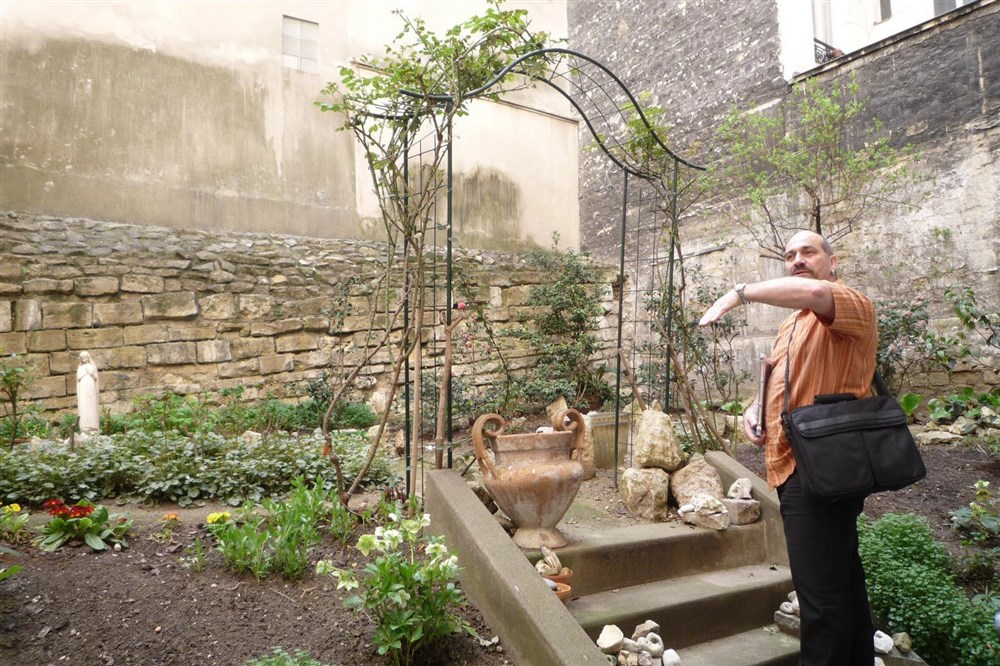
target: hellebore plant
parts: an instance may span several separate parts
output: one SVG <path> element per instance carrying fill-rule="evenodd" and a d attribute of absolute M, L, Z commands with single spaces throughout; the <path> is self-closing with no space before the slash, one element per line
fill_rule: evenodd
<path fill-rule="evenodd" d="M 42 536 L 35 540 L 36 545 L 43 551 L 53 551 L 71 540 L 82 541 L 95 551 L 106 550 L 110 544 L 119 545 L 123 548 L 128 547 L 124 537 L 133 524 L 126 516 L 110 516 L 106 507 L 100 505 L 96 506 L 86 500 L 82 500 L 69 507 L 60 499 L 50 499 L 44 503 L 44 507 L 52 517 L 42 530 Z"/>
<path fill-rule="evenodd" d="M 318 574 L 335 576 L 339 589 L 359 591 L 345 600 L 345 607 L 368 613 L 376 622 L 375 641 L 379 654 L 389 653 L 395 665 L 415 663 L 414 656 L 420 649 L 433 648 L 446 636 L 464 631 L 474 636 L 476 630 L 452 611 L 465 605 L 465 597 L 455 584 L 459 570 L 456 557 L 449 554 L 440 537 L 421 537 L 421 531 L 431 522 L 428 514 L 412 519 L 401 519 L 397 513 L 389 513 L 389 524 L 359 538 L 357 547 L 366 557 L 373 553 L 378 553 L 365 567 L 363 575 L 357 576 L 351 571 L 335 568 L 330 560 L 322 560 L 315 565 Z"/>

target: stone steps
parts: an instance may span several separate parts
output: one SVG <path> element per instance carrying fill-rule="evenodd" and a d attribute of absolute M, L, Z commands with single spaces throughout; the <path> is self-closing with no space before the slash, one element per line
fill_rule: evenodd
<path fill-rule="evenodd" d="M 616 624 L 628 637 L 636 626 L 646 620 L 653 620 L 661 626 L 660 633 L 666 646 L 677 650 L 759 628 L 772 622 L 774 611 L 786 598 L 791 586 L 790 572 L 783 566 L 773 568 L 766 564 L 758 563 L 703 572 L 574 598 L 568 605 L 569 611 L 592 639 L 596 640 L 605 624 Z"/>
<path fill-rule="evenodd" d="M 794 666 L 798 663 L 799 651 L 799 639 L 783 633 L 773 624 L 766 627 L 759 627 L 704 643 L 677 650 L 683 666 Z"/>

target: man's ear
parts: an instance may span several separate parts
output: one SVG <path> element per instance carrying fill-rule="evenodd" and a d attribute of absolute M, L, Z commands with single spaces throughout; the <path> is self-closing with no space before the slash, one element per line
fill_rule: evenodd
<path fill-rule="evenodd" d="M 839 261 L 835 255 L 831 255 L 830 261 L 831 265 L 831 270 L 834 276 L 838 275 L 837 274 L 837 269 Z"/>

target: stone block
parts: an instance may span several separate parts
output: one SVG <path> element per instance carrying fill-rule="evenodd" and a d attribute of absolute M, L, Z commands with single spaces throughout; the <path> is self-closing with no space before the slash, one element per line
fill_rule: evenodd
<path fill-rule="evenodd" d="M 181 319 L 195 317 L 198 313 L 198 307 L 194 292 L 186 291 L 184 292 L 174 292 L 143 296 L 141 300 L 144 317 L 148 319 Z"/>
<path fill-rule="evenodd" d="M 259 366 L 257 358 L 251 358 L 245 360 L 219 364 L 218 369 L 219 378 L 225 379 L 257 375 Z"/>
<path fill-rule="evenodd" d="M 29 352 L 48 352 L 65 350 L 67 345 L 66 336 L 66 331 L 62 330 L 54 330 L 50 331 L 34 331 L 27 333 L 28 341 L 27 343 Z"/>
<path fill-rule="evenodd" d="M 307 331 L 320 331 L 325 332 L 329 329 L 330 323 L 329 318 L 314 316 L 310 316 L 302 319 L 301 324 L 302 328 Z"/>
<path fill-rule="evenodd" d="M 29 399 L 40 399 L 67 396 L 67 376 L 52 376 L 38 378 L 29 386 L 26 397 Z"/>
<path fill-rule="evenodd" d="M 166 343 L 153 344 L 146 346 L 146 355 L 147 363 L 154 365 L 169 365 L 192 364 L 197 362 L 197 349 L 194 342 L 168 342 Z"/>
<path fill-rule="evenodd" d="M 230 361 L 232 358 L 232 352 L 230 342 L 225 340 L 204 340 L 196 343 L 197 347 L 197 359 L 199 363 L 217 363 Z"/>
<path fill-rule="evenodd" d="M 117 347 L 121 345 L 123 341 L 122 336 L 122 329 L 118 328 L 92 328 L 90 329 L 70 330 L 66 332 L 66 345 L 71 349 L 91 349 L 95 347 Z"/>
<path fill-rule="evenodd" d="M 97 303 L 93 305 L 93 313 L 94 325 L 100 326 L 142 324 L 143 316 L 141 304 L 135 301 L 125 301 L 112 303 Z"/>
<path fill-rule="evenodd" d="M 11 332 L 7 333 L 0 333 L 0 355 L 23 354 L 27 353 L 27 337 L 26 333 L 20 332 Z"/>
<path fill-rule="evenodd" d="M 798 637 L 800 634 L 800 618 L 795 615 L 784 613 L 780 611 L 775 611 L 774 616 L 775 623 L 781 631 L 790 635 Z"/>
<path fill-rule="evenodd" d="M 93 304 L 81 302 L 66 303 L 47 302 L 42 305 L 43 315 L 43 328 L 50 329 L 79 328 L 88 328 L 93 325 Z"/>
<path fill-rule="evenodd" d="M 21 294 L 23 290 L 22 289 L 21 284 L 16 284 L 8 282 L 0 282 L 0 296 L 16 296 Z"/>
<path fill-rule="evenodd" d="M 123 330 L 124 343 L 128 345 L 142 345 L 169 341 L 169 333 L 165 325 L 155 324 L 157 325 L 146 325 L 126 327 Z"/>
<path fill-rule="evenodd" d="M 78 296 L 95 296 L 110 295 L 118 293 L 119 289 L 119 282 L 117 278 L 104 276 L 98 276 L 94 277 L 86 277 L 76 278 L 75 283 L 75 291 Z"/>
<path fill-rule="evenodd" d="M 638 429 L 634 451 L 635 463 L 644 467 L 658 467 L 670 472 L 677 470 L 684 464 L 686 457 L 675 435 L 672 418 L 665 413 L 652 409 L 647 409 L 640 414 L 638 420 Z"/>
<path fill-rule="evenodd" d="M 309 351 L 319 349 L 319 341 L 317 336 L 313 334 L 302 333 L 298 334 L 285 335 L 275 338 L 275 348 L 278 353 L 283 353 L 301 351 Z"/>
<path fill-rule="evenodd" d="M 126 292 L 153 294 L 163 293 L 165 286 L 163 277 L 155 275 L 143 274 L 128 274 L 121 277 L 121 291 Z"/>
<path fill-rule="evenodd" d="M 145 367 L 146 363 L 146 351 L 145 347 L 139 346 L 124 346 L 112 350 L 109 358 L 107 359 L 106 366 L 99 365 L 99 367 L 118 368 L 138 368 Z"/>
<path fill-rule="evenodd" d="M 303 324 L 300 320 L 290 319 L 287 319 L 275 322 L 255 322 L 251 324 L 250 335 L 255 337 L 264 336 L 273 336 L 300 331 L 303 329 Z"/>
<path fill-rule="evenodd" d="M 242 315 L 248 318 L 252 319 L 269 316 L 272 314 L 274 306 L 272 298 L 269 296 L 257 294 L 245 294 L 239 296 L 239 310 Z"/>
<path fill-rule="evenodd" d="M 20 331 L 24 331 L 41 329 L 43 322 L 41 301 L 30 299 L 22 299 L 14 302 L 14 311 L 13 315 L 14 325 L 14 330 Z"/>
<path fill-rule="evenodd" d="M 227 293 L 222 293 L 201 297 L 198 301 L 202 317 L 215 320 L 226 320 L 234 318 L 239 314 L 239 305 L 237 297 L 233 294 Z"/>
<path fill-rule="evenodd" d="M 102 402 L 105 398 L 105 392 L 130 390 L 131 389 L 138 389 L 149 385 L 148 380 L 139 373 L 132 371 L 109 370 L 100 373 L 101 391 Z"/>
<path fill-rule="evenodd" d="M 13 325 L 12 309 L 10 301 L 0 301 L 0 333 L 4 333 L 12 331 Z"/>
<path fill-rule="evenodd" d="M 294 354 L 280 354 L 276 355 L 263 356 L 258 359 L 260 374 L 264 375 L 282 372 L 291 372 L 294 368 Z"/>
<path fill-rule="evenodd" d="M 199 326 L 188 325 L 176 326 L 169 327 L 169 340 L 174 341 L 197 340 L 208 340 L 216 337 L 216 327 L 213 325 Z"/>
<path fill-rule="evenodd" d="M 36 278 L 25 281 L 22 285 L 22 289 L 25 294 L 69 294 L 74 292 L 74 284 L 73 280 L 65 279 L 62 280 L 49 278 Z"/>
<path fill-rule="evenodd" d="M 761 506 L 759 501 L 751 499 L 738 499 L 724 498 L 721 500 L 730 515 L 731 524 L 738 525 L 750 524 L 760 519 L 761 513 Z"/>
<path fill-rule="evenodd" d="M 239 360 L 254 357 L 269 355 L 275 352 L 274 338 L 240 338 L 232 342 L 232 350 L 233 358 Z"/>
<path fill-rule="evenodd" d="M 298 369 L 325 368 L 332 364 L 332 355 L 330 351 L 324 350 L 319 350 L 298 356 L 297 355 L 295 364 Z"/>

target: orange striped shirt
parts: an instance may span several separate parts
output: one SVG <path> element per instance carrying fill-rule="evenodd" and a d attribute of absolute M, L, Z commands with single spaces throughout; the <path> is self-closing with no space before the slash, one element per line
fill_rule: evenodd
<path fill-rule="evenodd" d="M 780 416 L 784 406 L 784 377 L 792 326 L 798 319 L 791 344 L 791 354 L 789 410 L 813 403 L 816 394 L 853 393 L 859 397 L 869 394 L 875 368 L 878 337 L 875 310 L 870 300 L 861 293 L 838 282 L 831 282 L 835 311 L 833 322 L 825 322 L 810 310 L 798 310 L 784 321 L 779 329 L 771 355 L 772 371 L 768 384 L 765 411 L 766 430 L 765 457 L 769 487 L 773 489 L 782 484 L 795 470 L 795 460 L 782 426 Z"/>

